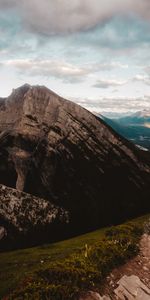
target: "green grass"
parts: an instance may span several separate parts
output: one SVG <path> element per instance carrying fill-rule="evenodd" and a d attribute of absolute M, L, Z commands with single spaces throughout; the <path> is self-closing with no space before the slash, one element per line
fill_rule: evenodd
<path fill-rule="evenodd" d="M 53 244 L 46 245 L 38 247 L 30 248 L 24 250 L 20 250 L 3 253 L 0 254 L 0 297 L 1 297 L 9 292 L 24 278 L 29 275 L 33 272 L 41 269 L 50 265 L 52 261 L 58 261 L 63 259 L 82 248 L 86 243 L 91 244 L 95 243 L 98 239 L 103 239 L 105 234 L 105 229 L 101 229 L 94 232 L 90 233 L 64 241 Z"/>
<path fill-rule="evenodd" d="M 83 271 L 85 266 L 85 262 L 81 260 L 81 252 L 83 252 L 87 243 L 89 250 L 91 246 L 90 259 L 92 259 L 92 264 L 94 264 L 94 258 L 97 262 L 97 255 L 103 255 L 99 249 L 104 248 L 103 252 L 107 252 L 109 257 L 108 264 L 112 265 L 111 264 L 112 259 L 108 250 L 111 245 L 112 236 L 116 238 L 115 233 L 113 227 L 113 233 L 109 232 L 108 228 L 104 228 L 99 230 L 80 236 L 67 240 L 53 244 L 50 244 L 38 247 L 31 248 L 3 253 L 0 253 L 0 298 L 8 294 L 15 289 L 20 286 L 23 281 L 27 278 L 31 278 L 35 276 L 34 274 L 38 274 L 38 277 L 41 276 L 42 283 L 37 283 L 42 285 L 46 275 L 49 269 L 53 269 L 53 275 L 56 271 L 57 266 L 57 277 L 58 275 L 58 269 L 61 265 L 65 270 L 66 274 L 62 276 L 67 276 L 70 266 L 73 266 L 72 273 L 68 276 L 73 276 L 77 273 L 81 271 L 81 268 L 74 267 L 74 261 L 78 264 L 83 265 L 82 270 Z M 132 223 L 132 225 L 142 227 L 143 225 L 150 217 L 149 215 L 129 221 L 129 227 Z M 88 270 L 87 268 L 87 260 L 85 270 L 90 271 L 91 276 L 96 276 L 92 278 L 97 278 L 97 273 L 95 273 L 94 269 L 91 270 L 90 261 L 88 262 Z M 56 291 L 56 281 L 51 290 L 54 289 L 54 295 Z M 68 263 L 68 269 L 64 268 L 63 263 L 65 260 L 65 267 Z M 79 274 L 84 278 L 85 274 Z M 107 240 L 105 243 L 104 240 L 107 236 Z M 80 256 L 76 262 L 76 257 Z M 61 299 L 56 297 L 56 295 L 54 299 Z M 104 265 L 105 270 L 107 265 Z M 33 299 L 31 297 L 26 299 Z M 17 299 L 16 297 L 11 299 Z M 24 297 L 19 299 L 25 299 Z M 69 260 L 66 262 L 67 258 Z M 57 291 L 59 289 L 57 286 Z M 102 267 L 102 264 L 99 265 Z M 122 230 L 121 233 L 122 236 Z"/>

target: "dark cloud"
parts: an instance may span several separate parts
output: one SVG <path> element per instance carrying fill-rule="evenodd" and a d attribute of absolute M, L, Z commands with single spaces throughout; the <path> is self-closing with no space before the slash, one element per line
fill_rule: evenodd
<path fill-rule="evenodd" d="M 11 8 L 16 9 L 20 12 L 22 20 L 25 26 L 32 31 L 44 34 L 57 34 L 77 31 L 90 29 L 99 24 L 105 22 L 115 16 L 120 14 L 124 15 L 133 14 L 131 13 L 137 14 L 144 18 L 150 19 L 150 0 L 128 0 L 124 1 L 120 0 L 71 0 L 73 1 L 65 0 L 54 0 L 56 1 L 48 0 L 0 0 L 0 9 L 6 9 Z"/>

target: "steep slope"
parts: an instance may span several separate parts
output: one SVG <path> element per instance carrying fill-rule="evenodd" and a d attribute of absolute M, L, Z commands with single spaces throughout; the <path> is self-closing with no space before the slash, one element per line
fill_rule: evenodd
<path fill-rule="evenodd" d="M 120 221 L 125 218 L 142 213 L 150 208 L 149 201 L 150 168 L 141 152 L 132 145 L 118 135 L 108 126 L 88 111 L 77 105 L 60 97 L 45 87 L 26 85 L 18 89 L 14 90 L 12 94 L 6 99 L 0 109 L 0 183 L 10 186 L 42 198 L 48 199 L 59 206 L 67 209 L 71 213 L 70 234 L 85 231 L 106 224 Z"/>

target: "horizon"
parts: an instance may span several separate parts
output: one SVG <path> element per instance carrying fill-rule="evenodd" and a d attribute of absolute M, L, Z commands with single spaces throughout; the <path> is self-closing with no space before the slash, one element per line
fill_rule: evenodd
<path fill-rule="evenodd" d="M 111 119 L 117 119 L 128 116 L 131 116 L 138 113 L 142 112 L 142 113 L 146 112 L 150 113 L 150 109 L 146 108 L 145 107 L 142 111 L 140 110 L 136 110 L 132 112 L 130 111 L 123 112 L 113 111 L 114 112 L 107 110 L 109 111 L 105 111 L 101 110 L 97 111 L 91 110 L 86 107 L 86 104 L 85 106 L 79 103 L 77 103 L 71 99 L 67 98 L 63 98 L 68 101 L 73 102 L 88 110 L 92 113 L 96 115 L 101 115 L 105 117 L 107 117 Z M 61 95 L 47 87 L 48 86 L 38 84 L 34 85 L 32 85 L 28 83 L 25 83 L 22 85 L 12 89 L 9 95 L 2 98 L 0 94 L 0 99 L 3 100 L 7 99 L 7 97 L 11 96 L 14 90 L 21 88 L 27 85 L 27 86 L 34 87 L 43 87 L 50 90 L 53 93 L 61 97 Z"/>

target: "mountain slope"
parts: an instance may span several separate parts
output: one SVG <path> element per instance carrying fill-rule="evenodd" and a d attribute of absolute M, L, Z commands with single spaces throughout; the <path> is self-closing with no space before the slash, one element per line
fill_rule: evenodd
<path fill-rule="evenodd" d="M 60 97 L 45 87 L 26 85 L 18 89 L 14 90 L 12 94 L 6 99 L 0 107 L 0 183 L 10 186 L 34 195 L 51 201 L 57 205 L 64 208 L 71 213 L 70 234 L 86 231 L 101 226 L 105 224 L 117 222 L 128 217 L 139 214 L 146 211 L 150 208 L 149 205 L 150 164 L 146 161 L 141 152 L 106 125 L 104 121 L 100 120 L 88 111 L 77 105 Z"/>

